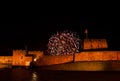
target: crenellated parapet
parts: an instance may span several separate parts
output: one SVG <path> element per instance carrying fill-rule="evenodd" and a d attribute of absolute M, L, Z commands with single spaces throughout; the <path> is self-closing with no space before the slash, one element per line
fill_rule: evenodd
<path fill-rule="evenodd" d="M 105 39 L 84 39 L 83 49 L 85 50 L 94 49 L 104 49 L 108 48 L 107 40 Z"/>

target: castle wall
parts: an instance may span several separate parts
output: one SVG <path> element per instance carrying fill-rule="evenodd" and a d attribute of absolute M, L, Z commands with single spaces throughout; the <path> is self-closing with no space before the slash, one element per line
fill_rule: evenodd
<path fill-rule="evenodd" d="M 12 64 L 12 56 L 0 56 L 0 64 Z"/>
<path fill-rule="evenodd" d="M 13 50 L 13 54 L 12 59 L 13 59 L 12 64 L 14 66 L 29 66 L 30 65 L 30 61 L 31 63 L 33 58 L 32 56 L 34 55 L 36 57 L 33 57 L 37 59 L 36 60 L 41 57 L 43 56 L 43 52 L 39 51 L 28 51 L 28 56 L 26 56 L 26 50 Z"/>
<path fill-rule="evenodd" d="M 110 61 L 114 60 L 112 61 L 116 60 L 120 60 L 120 51 L 92 51 L 88 52 L 84 52 L 76 53 L 75 56 L 75 62 L 80 61 Z M 63 63 L 72 62 L 73 60 L 73 56 L 71 55 L 63 55 L 61 56 L 44 56 L 41 58 L 37 60 L 39 61 L 36 61 L 36 65 L 38 66 L 47 65 L 59 64 Z"/>
<path fill-rule="evenodd" d="M 42 57 L 43 56 L 43 52 L 41 51 L 29 51 L 28 54 L 30 55 L 34 55 L 34 59 L 36 59 L 36 60 Z"/>
<path fill-rule="evenodd" d="M 46 56 L 41 57 L 43 58 L 38 59 L 38 61 L 36 61 L 36 65 L 40 66 L 45 65 L 59 64 L 73 61 L 72 57 L 73 59 L 73 56 L 72 55 L 68 55 L 56 56 L 44 55 Z"/>
<path fill-rule="evenodd" d="M 13 60 L 12 65 L 15 66 L 29 66 L 31 61 L 32 61 L 32 57 L 25 56 L 26 52 L 25 50 L 13 50 Z"/>
<path fill-rule="evenodd" d="M 0 68 L 6 68 L 11 67 L 12 63 L 12 56 L 0 56 Z"/>
<path fill-rule="evenodd" d="M 97 52 L 93 51 L 95 52 L 86 52 L 76 53 L 75 56 L 75 61 L 103 61 L 116 60 L 120 60 L 120 51 L 95 51 Z"/>
<path fill-rule="evenodd" d="M 102 48 L 108 48 L 107 41 L 104 39 L 84 39 L 84 46 L 83 44 L 84 48 L 83 47 L 84 50 L 89 49 L 102 49 L 100 48 L 104 49 Z"/>
<path fill-rule="evenodd" d="M 120 60 L 120 51 L 90 51 L 88 52 L 84 52 L 76 53 L 75 56 L 75 62 L 80 61 L 103 61 Z M 32 54 L 33 54 L 37 57 L 34 58 L 37 58 L 36 63 L 37 66 L 48 65 L 59 64 L 63 63 L 72 62 L 73 60 L 73 55 L 65 55 L 57 56 L 43 55 L 43 52 L 39 51 L 30 51 L 27 53 Z M 12 64 L 14 66 L 29 66 L 30 64 L 31 61 L 32 63 L 32 56 L 26 56 L 26 51 L 24 50 L 13 50 L 13 56 L 0 56 L 0 63 L 3 64 L 1 63 L 6 64 Z"/>

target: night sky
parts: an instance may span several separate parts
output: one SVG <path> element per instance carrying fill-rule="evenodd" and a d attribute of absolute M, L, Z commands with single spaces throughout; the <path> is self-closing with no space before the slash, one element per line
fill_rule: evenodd
<path fill-rule="evenodd" d="M 118 17 L 114 15 L 115 16 L 111 16 L 103 15 L 102 16 L 98 15 L 99 16 L 42 16 L 37 20 L 28 20 L 24 19 L 20 20 L 19 19 L 15 20 L 2 20 L 0 26 L 0 50 L 4 50 L 21 49 L 25 49 L 25 45 L 27 45 L 29 50 L 45 50 L 47 45 L 48 41 L 52 34 L 56 33 L 58 31 L 68 30 L 72 31 L 77 32 L 77 33 L 81 39 L 84 39 L 85 37 L 84 31 L 87 27 L 89 34 L 88 32 L 88 37 L 91 38 L 104 38 L 108 40 L 109 48 L 110 49 L 115 49 L 119 50 L 120 49 L 120 45 L 119 40 L 120 42 L 119 34 L 120 36 L 119 25 Z"/>

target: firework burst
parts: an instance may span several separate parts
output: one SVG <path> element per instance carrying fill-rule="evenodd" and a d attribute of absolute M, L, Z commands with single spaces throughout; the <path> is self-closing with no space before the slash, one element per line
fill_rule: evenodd
<path fill-rule="evenodd" d="M 50 37 L 48 44 L 48 53 L 51 55 L 68 55 L 71 54 L 69 55 L 76 53 L 74 52 L 79 52 L 80 46 L 80 40 L 77 34 L 75 33 L 77 32 L 72 32 L 65 31 L 61 32 L 58 32 Z"/>

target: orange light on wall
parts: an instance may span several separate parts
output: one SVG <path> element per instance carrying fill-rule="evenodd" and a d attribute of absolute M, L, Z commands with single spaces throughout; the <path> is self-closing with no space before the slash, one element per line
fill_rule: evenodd
<path fill-rule="evenodd" d="M 107 42 L 106 39 L 84 39 L 84 43 L 83 47 L 84 45 L 84 49 L 99 49 L 108 48 Z"/>

